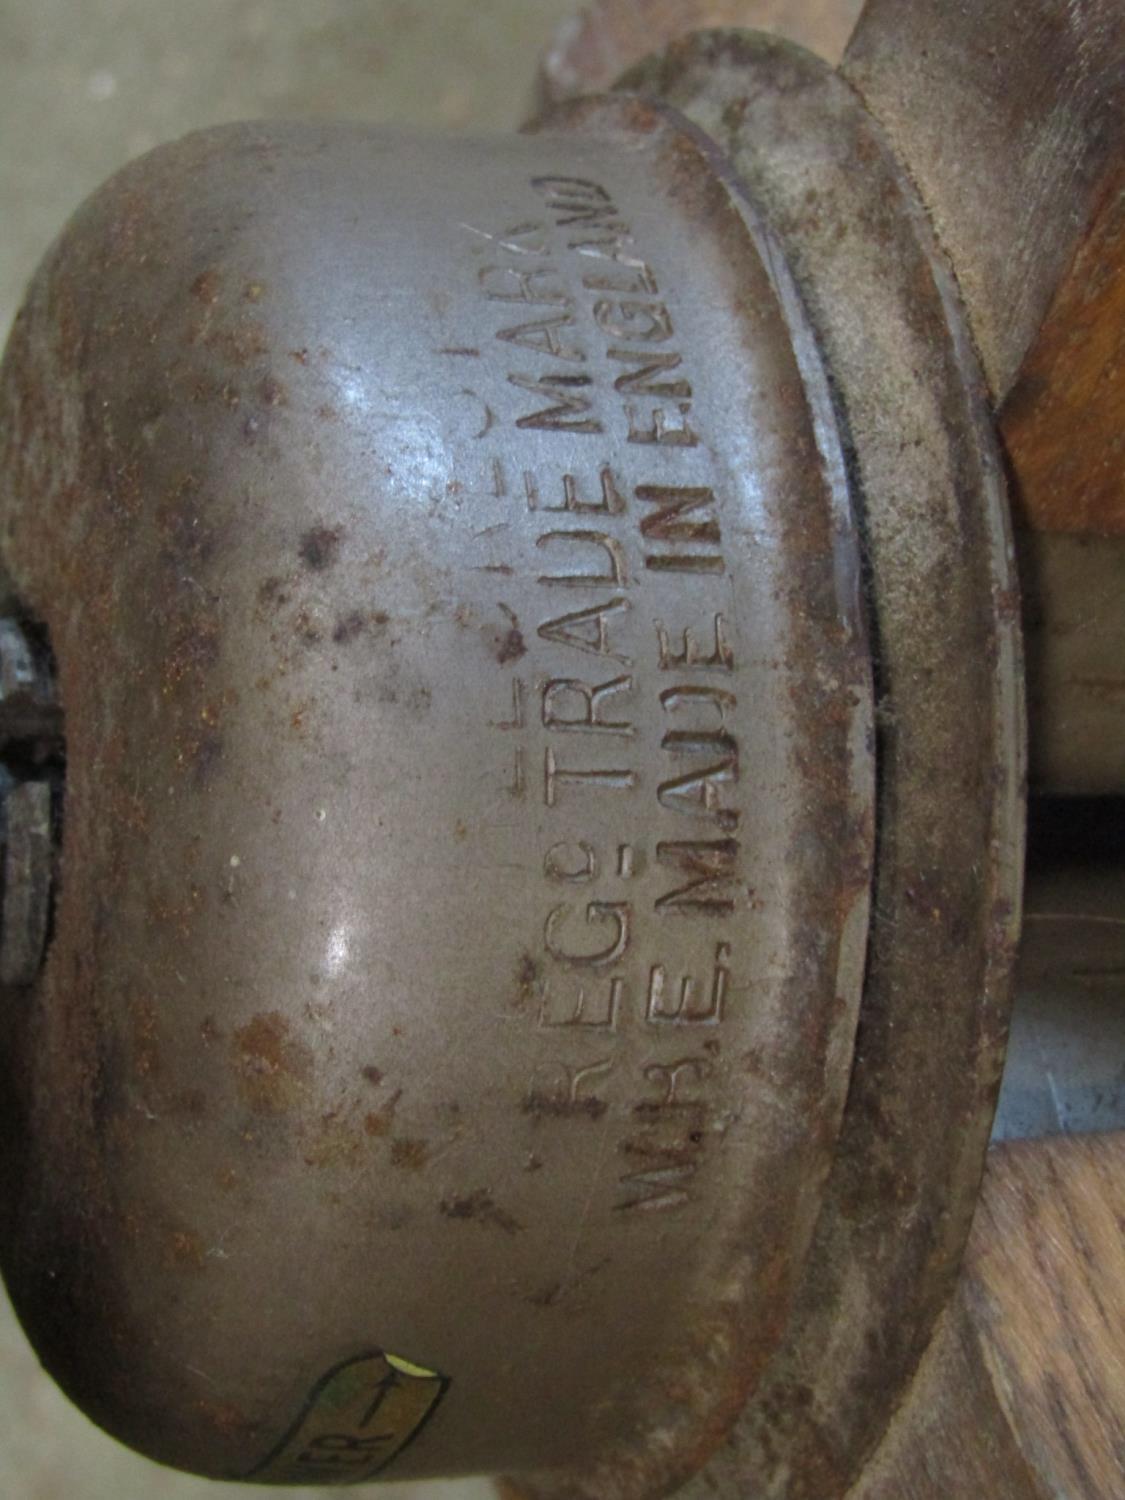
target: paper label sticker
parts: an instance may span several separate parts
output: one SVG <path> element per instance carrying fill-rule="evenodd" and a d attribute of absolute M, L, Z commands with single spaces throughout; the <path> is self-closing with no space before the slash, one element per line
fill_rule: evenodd
<path fill-rule="evenodd" d="M 267 1459 L 248 1477 L 260 1483 L 291 1485 L 359 1484 L 381 1475 L 416 1437 L 434 1414 L 449 1384 L 447 1378 L 388 1353 L 376 1352 L 347 1361 L 329 1372 L 314 1388 L 300 1417 Z"/>

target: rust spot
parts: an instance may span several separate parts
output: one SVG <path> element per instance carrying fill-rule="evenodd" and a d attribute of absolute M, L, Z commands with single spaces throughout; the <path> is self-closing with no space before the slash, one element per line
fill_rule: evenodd
<path fill-rule="evenodd" d="M 216 270 L 211 269 L 200 274 L 191 284 L 191 294 L 204 305 L 212 305 L 218 301 L 221 285 L 221 278 Z"/>
<path fill-rule="evenodd" d="M 204 1043 L 209 1046 L 223 1039 L 223 1034 L 213 1016 L 206 1016 L 200 1026 L 200 1034 Z"/>
<path fill-rule="evenodd" d="M 372 1086 L 376 1087 L 380 1086 L 383 1080 L 383 1074 L 377 1067 L 370 1065 L 363 1068 L 362 1075 Z"/>
<path fill-rule="evenodd" d="M 539 965 L 529 952 L 524 952 L 517 966 L 518 1007 L 522 1009 L 535 1001 L 539 992 L 540 970 Z"/>
<path fill-rule="evenodd" d="M 306 1146 L 303 1158 L 307 1165 L 319 1168 L 346 1163 L 353 1160 L 358 1156 L 361 1146 L 361 1139 L 347 1121 L 339 1119 L 334 1112 L 322 1118 L 311 1141 Z"/>
<path fill-rule="evenodd" d="M 305 1093 L 307 1080 L 312 1070 L 311 1055 L 307 1047 L 291 1038 L 288 1021 L 279 1013 L 273 1012 L 259 1015 L 234 1033 L 235 1064 L 240 1094 L 253 1113 L 265 1115 L 281 1115 L 295 1105 Z"/>
<path fill-rule="evenodd" d="M 286 581 L 279 577 L 274 575 L 265 579 L 259 588 L 257 596 L 259 605 L 265 608 L 281 608 L 289 602 L 289 596 L 286 590 Z"/>
<path fill-rule="evenodd" d="M 321 639 L 321 633 L 313 617 L 307 609 L 301 609 L 294 618 L 293 626 L 295 634 L 307 645 L 316 645 Z"/>
<path fill-rule="evenodd" d="M 488 1189 L 479 1189 L 466 1196 L 441 1200 L 440 1210 L 443 1216 L 450 1219 L 477 1222 L 487 1226 L 494 1227 L 509 1235 L 520 1233 L 523 1226 L 513 1217 L 496 1204 Z"/>
<path fill-rule="evenodd" d="M 520 659 L 527 653 L 527 646 L 516 615 L 508 606 L 501 604 L 500 609 L 509 622 L 509 627 L 506 631 L 502 629 L 491 636 L 491 650 L 498 664 L 503 666 Z"/>
<path fill-rule="evenodd" d="M 343 527 L 334 527 L 319 526 L 308 529 L 302 537 L 299 546 L 299 555 L 302 561 L 310 570 L 319 572 L 328 570 L 336 563 L 343 535 Z"/>
<path fill-rule="evenodd" d="M 196 919 L 204 904 L 204 890 L 193 882 L 189 885 L 186 895 L 179 899 L 155 889 L 150 892 L 148 903 L 149 918 L 153 924 L 168 927 L 186 938 L 192 935 Z"/>
<path fill-rule="evenodd" d="M 391 1162 L 394 1167 L 404 1170 L 422 1171 L 430 1160 L 430 1148 L 427 1140 L 406 1138 L 398 1138 L 391 1143 Z"/>
<path fill-rule="evenodd" d="M 284 385 L 279 381 L 271 377 L 266 377 L 261 382 L 258 388 L 258 394 L 262 402 L 269 407 L 288 405 L 288 394 Z"/>
<path fill-rule="evenodd" d="M 402 1096 L 402 1091 L 398 1089 L 381 1111 L 367 1113 L 364 1122 L 364 1129 L 369 1136 L 380 1137 L 389 1135 L 392 1129 L 396 1110 Z"/>
<path fill-rule="evenodd" d="M 149 1000 L 135 1002 L 133 1009 L 133 1049 L 135 1072 L 142 1077 L 150 1077 L 160 1072 L 161 1058 L 157 1040 L 156 1006 Z"/>
<path fill-rule="evenodd" d="M 354 611 L 338 620 L 332 634 L 332 639 L 337 644 L 347 644 L 355 640 L 366 630 L 369 617 L 360 611 Z"/>
<path fill-rule="evenodd" d="M 253 323 L 243 323 L 233 328 L 218 328 L 207 334 L 204 341 L 207 348 L 234 367 L 243 368 L 266 355 L 269 347 L 262 329 Z"/>
<path fill-rule="evenodd" d="M 164 663 L 163 688 L 165 696 L 170 696 L 183 683 L 198 684 L 206 672 L 216 664 L 219 656 L 219 624 L 213 617 L 201 616 L 180 626 L 173 636 L 171 649 Z"/>
<path fill-rule="evenodd" d="M 171 1236 L 166 1249 L 165 1264 L 167 1269 L 202 1271 L 205 1266 L 204 1250 L 202 1242 L 196 1234 L 186 1231 L 176 1231 Z"/>
<path fill-rule="evenodd" d="M 514 626 L 498 641 L 495 653 L 497 662 L 501 665 L 520 659 L 526 652 L 527 648 L 521 631 Z"/>
<path fill-rule="evenodd" d="M 244 296 L 245 300 L 255 304 L 261 301 L 265 289 L 261 283 L 256 282 L 252 282 L 247 284 L 244 290 Z"/>

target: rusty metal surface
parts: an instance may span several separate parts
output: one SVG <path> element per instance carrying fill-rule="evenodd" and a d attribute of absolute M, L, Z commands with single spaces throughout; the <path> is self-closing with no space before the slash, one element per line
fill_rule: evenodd
<path fill-rule="evenodd" d="M 37 977 L 45 948 L 49 922 L 54 859 L 51 786 L 45 782 L 10 782 L 5 774 L 0 785 L 4 808 L 3 853 L 3 939 L 0 945 L 0 987 L 27 986 Z"/>
<path fill-rule="evenodd" d="M 684 109 L 727 150 L 782 241 L 824 351 L 843 429 L 865 537 L 879 700 L 880 827 L 870 959 L 844 1132 L 797 1311 L 785 1342 L 724 1451 L 689 1494 L 826 1500 L 845 1491 L 883 1429 L 952 1284 L 972 1213 L 999 1080 L 1018 926 L 1022 861 L 1023 732 L 1017 587 L 1000 469 L 979 375 L 948 268 L 930 235 L 927 219 L 879 130 L 844 83 L 807 55 L 776 42 L 728 33 L 686 42 L 621 84 Z"/>
<path fill-rule="evenodd" d="M 68 736 L 67 810 L 56 930 L 41 988 L 8 1026 L 2 1255 L 14 1301 L 46 1364 L 98 1422 L 160 1459 L 214 1475 L 245 1475 L 276 1446 L 325 1372 L 377 1345 L 452 1380 L 440 1409 L 393 1475 L 562 1465 L 632 1432 L 636 1454 L 597 1495 L 636 1495 L 687 1473 L 719 1439 L 782 1327 L 837 1142 L 862 978 L 873 828 L 870 683 L 847 487 L 826 382 L 780 255 L 712 149 L 659 111 L 617 100 L 559 119 L 556 133 L 515 141 L 424 143 L 358 128 L 259 126 L 203 133 L 130 167 L 82 211 L 45 264 L 13 333 L 0 390 L 0 489 L 6 552 L 21 599 L 51 633 Z"/>
<path fill-rule="evenodd" d="M 937 237 L 953 264 L 986 375 L 997 402 L 1006 395 L 1050 307 L 1061 279 L 1098 209 L 1109 180 L 1118 171 L 1125 123 L 1125 9 L 1118 0 L 1029 0 L 1015 8 L 1008 0 L 980 0 L 958 6 L 943 0 L 869 0 L 846 54 L 842 71 L 889 134 L 932 218 Z"/>
<path fill-rule="evenodd" d="M 1026 598 L 1033 786 L 1060 793 L 1120 793 L 1124 788 L 1121 671 L 1125 631 L 1117 544 L 1052 541 L 1054 534 L 1115 537 L 1123 525 L 1122 426 L 1125 408 L 1122 345 L 1124 216 L 1121 165 L 1125 126 L 1125 8 L 1116 0 L 1038 0 L 1014 13 L 1005 0 L 958 8 L 927 0 L 872 0 L 852 40 L 842 70 L 886 129 L 931 214 L 938 239 L 950 256 L 996 404 L 1013 480 L 1022 583 Z"/>
<path fill-rule="evenodd" d="M 1125 171 L 1119 171 L 1088 235 L 1074 259 L 999 415 L 1001 432 L 1016 480 L 1014 503 L 1021 522 L 1034 530 L 1125 537 Z"/>
<path fill-rule="evenodd" d="M 862 0 L 595 0 L 560 26 L 554 42 L 542 59 L 539 82 L 539 108 L 611 88 L 626 70 L 663 50 L 672 42 L 700 30 L 733 27 L 779 34 L 812 50 L 834 64 L 840 60 L 862 8 Z"/>

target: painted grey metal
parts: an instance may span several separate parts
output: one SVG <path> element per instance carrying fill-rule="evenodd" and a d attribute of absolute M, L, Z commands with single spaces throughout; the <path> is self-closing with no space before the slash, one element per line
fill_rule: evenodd
<path fill-rule="evenodd" d="M 41 985 L 19 1015 L 6 1090 L 2 1255 L 14 1302 L 48 1366 L 98 1422 L 163 1461 L 219 1476 L 248 1475 L 268 1458 L 332 1372 L 376 1347 L 452 1382 L 435 1415 L 394 1464 L 394 1477 L 591 1462 L 627 1434 L 638 1456 L 621 1492 L 684 1475 L 775 1339 L 815 1221 L 848 1086 L 865 953 L 873 818 L 872 706 L 856 535 L 826 380 L 779 251 L 708 142 L 661 112 L 613 100 L 533 138 L 442 143 L 357 128 L 253 126 L 200 134 L 131 166 L 80 213 L 46 262 L 16 325 L 3 372 L 0 474 L 5 550 L 22 601 L 53 642 L 67 737 L 66 816 L 55 933 Z"/>

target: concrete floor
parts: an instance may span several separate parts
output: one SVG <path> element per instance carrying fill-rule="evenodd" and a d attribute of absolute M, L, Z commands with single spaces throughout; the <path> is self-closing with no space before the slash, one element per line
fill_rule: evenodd
<path fill-rule="evenodd" d="M 27 279 L 50 241 L 83 198 L 123 161 L 198 126 L 256 116 L 349 117 L 443 129 L 512 129 L 526 113 L 538 54 L 557 21 L 575 8 L 570 0 L 252 0 L 0 0 L 0 329 L 5 335 Z M 248 1493 L 243 1489 L 191 1480 L 151 1466 L 107 1439 L 74 1410 L 41 1371 L 0 1295 L 0 1496 L 8 1500 L 222 1500 Z M 406 1500 L 484 1500 L 492 1486 L 476 1483 L 380 1487 L 356 1492 Z"/>
<path fill-rule="evenodd" d="M 573 0 L 228 0 L 0 0 L 0 326 L 7 328 L 23 285 L 47 244 L 84 196 L 125 160 L 198 126 L 251 117 L 347 117 L 441 129 L 511 129 L 526 115 L 538 53 L 558 21 L 576 9 Z"/>

